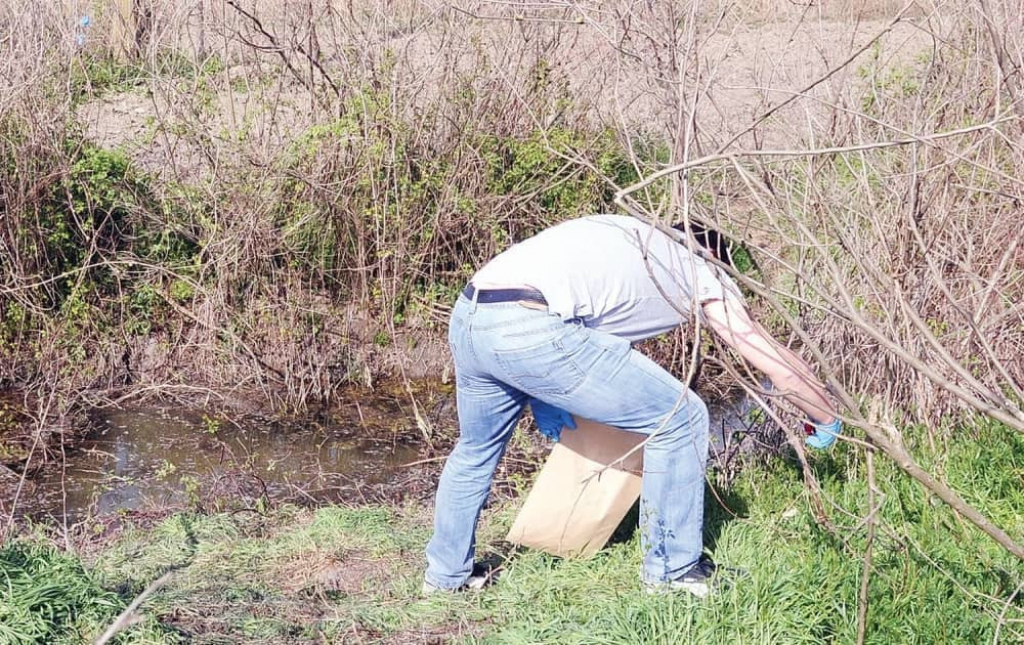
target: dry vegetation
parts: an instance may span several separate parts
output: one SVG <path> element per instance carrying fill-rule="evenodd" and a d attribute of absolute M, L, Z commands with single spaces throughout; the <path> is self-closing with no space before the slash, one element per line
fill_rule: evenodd
<path fill-rule="evenodd" d="M 919 468 L 900 430 L 921 423 L 920 441 L 932 452 L 974 439 L 972 418 L 991 416 L 1007 434 L 1024 432 L 1024 210 L 1024 6 L 1012 0 L 837 3 L 772 0 L 745 3 L 546 0 L 542 2 L 407 0 L 384 2 L 145 1 L 134 38 L 120 39 L 117 13 L 90 2 L 4 3 L 0 9 L 0 387 L 23 393 L 37 426 L 25 449 L 41 450 L 50 430 L 83 404 L 142 394 L 223 396 L 235 390 L 258 392 L 273 406 L 292 410 L 335 396 L 343 384 L 389 371 L 404 376 L 444 369 L 439 330 L 456 289 L 493 252 L 555 221 L 620 206 L 636 215 L 667 222 L 687 217 L 726 229 L 750 254 L 740 279 L 766 322 L 825 371 L 867 456 L 878 447 L 1021 559 L 1020 539 L 974 511 L 943 483 L 942 464 Z M 828 526 L 832 507 L 818 500 L 819 520 Z M 718 351 L 722 371 L 743 372 Z"/>

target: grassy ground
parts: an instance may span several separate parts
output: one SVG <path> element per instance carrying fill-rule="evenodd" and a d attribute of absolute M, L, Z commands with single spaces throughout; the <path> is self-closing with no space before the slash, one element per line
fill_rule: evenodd
<path fill-rule="evenodd" d="M 856 632 L 866 500 L 857 454 L 843 447 L 815 462 L 837 530 L 833 535 L 813 522 L 798 471 L 783 459 L 750 466 L 733 483 L 715 486 L 729 513 L 709 493 L 706 540 L 717 561 L 748 569 L 750 575 L 725 592 L 706 600 L 645 594 L 638 581 L 639 539 L 634 533 L 587 561 L 568 561 L 529 551 L 510 554 L 498 584 L 480 594 L 419 598 L 424 546 L 430 531 L 430 509 L 423 506 L 302 509 L 284 506 L 268 512 L 171 516 L 150 527 L 127 525 L 116 537 L 82 553 L 89 566 L 70 577 L 107 590 L 108 611 L 82 605 L 76 615 L 74 586 L 58 582 L 69 577 L 46 576 L 59 599 L 26 608 L 19 595 L 0 591 L 0 612 L 8 634 L 18 633 L 29 615 L 44 619 L 55 605 L 72 607 L 54 615 L 71 629 L 69 641 L 98 629 L 148 583 L 169 569 L 177 570 L 171 583 L 145 603 L 147 621 L 124 636 L 128 642 L 386 642 L 603 643 L 740 642 L 746 643 L 853 642 Z M 1020 564 L 888 465 L 880 462 L 877 485 L 884 498 L 870 581 L 868 643 L 991 642 L 998 629 L 1001 642 L 1017 642 L 1024 634 L 1020 586 L 1024 578 Z M 1016 536 L 1024 534 L 1024 438 L 987 426 L 947 457 L 942 469 L 954 485 Z M 487 509 L 479 536 L 485 550 L 502 550 L 500 540 L 516 512 L 515 500 Z M 8 557 L 0 561 L 10 577 Z"/>

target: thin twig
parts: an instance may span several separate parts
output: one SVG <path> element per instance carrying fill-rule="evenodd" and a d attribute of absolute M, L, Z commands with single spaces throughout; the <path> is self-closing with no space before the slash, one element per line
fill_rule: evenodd
<path fill-rule="evenodd" d="M 115 620 L 101 636 L 94 641 L 94 645 L 103 645 L 115 636 L 121 631 L 138 621 L 134 614 L 144 601 L 153 593 L 169 582 L 173 575 L 173 571 L 168 571 L 159 578 L 148 585 Z"/>
<path fill-rule="evenodd" d="M 861 578 L 858 606 L 858 616 L 857 645 L 864 645 L 867 630 L 869 595 L 869 581 L 872 568 L 872 549 L 875 532 L 876 515 L 879 510 L 875 503 L 875 486 L 874 451 L 870 449 L 865 451 L 865 459 L 867 474 L 868 498 L 868 514 L 866 519 L 867 533 Z"/>
<path fill-rule="evenodd" d="M 1015 589 L 1013 593 L 1007 598 L 999 615 L 996 624 L 993 636 L 993 645 L 997 645 L 999 640 L 1002 626 L 1004 623 L 1006 615 L 1014 600 L 1024 586 L 1024 581 L 1021 581 Z"/>
<path fill-rule="evenodd" d="M 630 208 L 624 200 L 631 194 L 647 187 L 664 177 L 718 161 L 734 161 L 746 157 L 756 158 L 771 157 L 791 158 L 796 157 L 809 157 L 856 152 L 921 143 L 927 143 L 952 137 L 960 136 L 983 130 L 990 130 L 999 125 L 1021 120 L 1019 116 L 1006 116 L 989 121 L 983 124 L 941 132 L 899 139 L 863 143 L 854 145 L 805 149 L 784 149 L 746 150 L 727 153 L 715 153 L 664 168 L 617 192 L 615 196 L 615 203 L 624 208 Z"/>

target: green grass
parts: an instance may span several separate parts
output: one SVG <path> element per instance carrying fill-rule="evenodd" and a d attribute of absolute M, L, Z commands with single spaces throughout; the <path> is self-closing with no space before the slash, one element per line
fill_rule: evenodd
<path fill-rule="evenodd" d="M 44 543 L 23 541 L 9 544 L 0 549 L 0 642 L 6 645 L 40 643 L 78 643 L 92 641 L 128 605 L 120 595 L 100 587 L 93 573 L 87 572 L 77 558 L 60 552 Z M 118 642 L 137 642 L 162 640 L 162 630 L 149 618 L 131 634 L 121 638 Z"/>
<path fill-rule="evenodd" d="M 422 506 L 301 509 L 285 506 L 264 514 L 175 515 L 148 529 L 128 527 L 113 541 L 88 558 L 88 574 L 63 555 L 77 578 L 122 594 L 97 593 L 96 602 L 122 603 L 169 568 L 177 568 L 174 579 L 144 606 L 149 618 L 163 623 L 166 631 L 128 634 L 139 642 L 172 642 L 182 634 L 202 635 L 202 641 L 287 642 L 423 642 L 441 638 L 473 643 L 666 643 L 689 642 L 787 643 L 852 642 L 855 638 L 865 530 L 860 521 L 867 504 L 861 453 L 844 446 L 814 461 L 835 531 L 826 530 L 814 522 L 798 469 L 784 458 L 751 465 L 728 486 L 716 490 L 735 516 L 707 495 L 707 545 L 719 562 L 750 571 L 727 591 L 703 601 L 681 596 L 649 596 L 638 583 L 639 541 L 634 533 L 587 561 L 563 560 L 532 551 L 517 552 L 507 561 L 500 583 L 480 594 L 419 598 L 424 545 L 430 534 L 430 509 Z M 1020 642 L 1024 600 L 1009 600 L 1024 578 L 1021 564 L 879 457 L 877 483 L 884 497 L 874 549 L 867 642 L 874 643 L 990 643 L 1002 614 L 1001 642 Z M 985 424 L 961 433 L 941 461 L 920 449 L 917 457 L 943 470 L 955 488 L 1019 540 L 1024 530 L 1024 439 L 1010 430 Z M 516 512 L 516 502 L 504 502 L 486 510 L 478 536 L 485 549 L 496 548 Z M 38 575 L 63 589 L 57 598 L 83 598 L 61 573 L 44 570 Z M 79 618 L 94 626 L 114 610 L 82 612 Z M 65 600 L 56 600 L 54 611 L 67 613 Z"/>
<path fill-rule="evenodd" d="M 780 461 L 748 470 L 721 496 L 741 518 L 734 518 L 709 497 L 708 531 L 714 538 L 713 551 L 718 561 L 747 569 L 750 575 L 725 593 L 708 601 L 644 595 L 635 575 L 640 556 L 636 539 L 609 549 L 592 562 L 562 562 L 533 552 L 517 558 L 501 585 L 486 596 L 505 617 L 486 640 L 496 642 L 622 643 L 641 642 L 705 642 L 784 643 L 852 642 L 856 638 L 857 606 L 865 533 L 858 519 L 833 511 L 836 536 L 819 527 L 812 519 L 797 469 Z M 1024 577 L 1020 563 L 928 495 L 881 458 L 877 482 L 886 495 L 874 551 L 874 570 L 871 577 L 868 643 L 991 642 L 998 615 Z M 988 427 L 950 452 L 947 475 L 954 486 L 1019 539 L 1024 531 L 1024 494 L 1020 485 L 1024 455 L 1024 441 L 1009 430 Z M 864 516 L 868 499 L 855 452 L 841 449 L 815 464 L 828 500 L 854 514 Z M 1018 596 L 1005 614 L 1019 623 L 1001 628 L 1007 643 L 1021 637 L 1022 600 Z"/>

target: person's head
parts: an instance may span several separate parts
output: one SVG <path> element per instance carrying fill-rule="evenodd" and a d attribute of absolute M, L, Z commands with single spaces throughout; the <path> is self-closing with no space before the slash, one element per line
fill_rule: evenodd
<path fill-rule="evenodd" d="M 690 227 L 696 243 L 712 254 L 716 258 L 720 261 L 730 266 L 734 266 L 732 261 L 732 257 L 728 240 L 716 230 L 704 226 L 696 222 L 691 220 Z M 671 227 L 685 233 L 687 228 L 683 222 L 679 222 Z"/>

